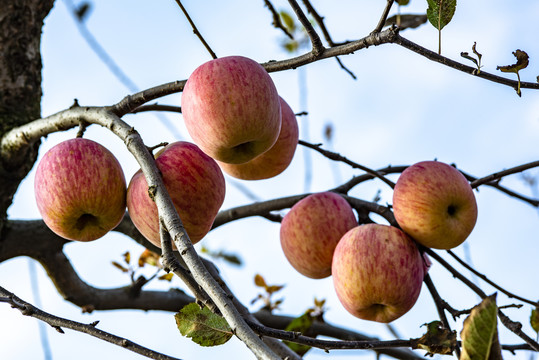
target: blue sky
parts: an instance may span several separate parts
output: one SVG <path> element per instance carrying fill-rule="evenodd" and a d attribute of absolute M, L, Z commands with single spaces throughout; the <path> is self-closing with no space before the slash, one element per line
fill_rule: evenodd
<path fill-rule="evenodd" d="M 298 119 L 308 123 L 309 133 L 300 132 L 300 138 L 324 143 L 323 130 L 327 122 L 334 126 L 334 140 L 324 146 L 368 167 L 377 168 L 434 159 L 450 163 L 477 177 L 538 159 L 537 140 L 539 136 L 539 91 L 524 90 L 520 99 L 512 88 L 495 84 L 444 67 L 396 45 L 382 45 L 340 58 L 359 79 L 353 80 L 332 58 L 295 70 L 271 74 L 279 92 L 296 112 L 307 110 L 310 116 Z M 187 78 L 198 65 L 211 59 L 174 1 L 96 1 L 85 25 L 140 89 Z M 239 253 L 246 263 L 239 269 L 219 262 L 223 276 L 245 305 L 259 293 L 252 279 L 259 272 L 272 284 L 287 284 L 281 294 L 286 299 L 279 314 L 298 315 L 311 305 L 314 297 L 327 299 L 327 321 L 368 334 L 390 339 L 386 326 L 355 319 L 343 310 L 335 296 L 330 279 L 312 280 L 302 277 L 289 266 L 281 252 L 278 237 L 279 225 L 255 217 L 217 228 L 202 241 L 209 247 Z M 535 261 L 539 229 L 537 209 L 489 188 L 482 186 L 477 194 L 479 221 L 467 242 L 475 267 L 505 288 L 531 299 L 538 299 Z M 76 97 L 82 105 L 111 105 L 121 100 L 130 91 L 119 82 L 83 40 L 63 0 L 57 1 L 43 28 L 43 117 L 69 107 Z M 520 73 L 523 80 L 534 81 L 539 72 L 539 49 L 537 45 L 539 3 L 525 0 L 516 6 L 506 1 L 491 1 L 459 2 L 453 21 L 443 30 L 442 54 L 460 62 L 460 51 L 470 51 L 474 40 L 483 56 L 484 71 L 501 74 L 495 67 L 515 62 L 511 52 L 519 48 L 530 54 L 530 66 Z M 61 299 L 44 272 L 38 267 L 42 308 L 53 314 L 88 323 L 100 319 L 100 328 L 181 359 L 215 358 L 215 352 L 233 354 L 235 359 L 252 359 L 250 352 L 235 338 L 220 349 L 202 349 L 179 335 L 171 313 L 130 311 L 80 313 L 80 309 Z M 287 58 L 279 45 L 283 34 L 271 26 L 271 16 L 262 1 L 200 2 L 184 2 L 196 24 L 218 56 L 241 55 L 263 62 Z M 112 234 L 88 244 L 70 243 L 65 249 L 82 278 L 96 287 L 124 286 L 130 280 L 110 265 L 128 249 L 136 256 L 143 249 L 121 235 Z M 353 40 L 367 35 L 374 27 L 386 1 L 312 2 L 323 17 L 334 41 Z M 0 328 L 0 349 L 8 359 L 41 359 L 37 321 L 24 317 L 7 306 L 0 306 L 0 316 L 8 325 Z M 50 329 L 48 333 L 54 359 L 92 359 L 103 354 L 118 359 L 138 359 L 143 357 L 70 330 L 63 336 Z M 299 148 L 289 169 L 274 179 L 242 183 L 261 199 L 271 199 L 304 192 L 304 150 Z M 176 133 L 189 140 L 180 115 L 143 113 L 124 117 L 139 131 L 148 145 L 177 140 Z M 415 308 L 393 324 L 404 338 L 420 337 L 424 329 L 419 326 L 437 317 L 429 292 L 424 287 Z M 454 308 L 471 308 L 479 299 L 451 276 L 436 262 L 430 272 L 441 294 Z M 310 191 L 324 191 L 337 185 L 336 178 L 344 181 L 360 173 L 311 153 L 313 180 Z M 32 302 L 27 259 L 19 258 L 0 264 L 0 285 Z M 103 143 L 119 158 L 128 180 L 139 167 L 120 141 L 105 129 L 90 127 L 86 137 Z M 9 211 L 10 218 L 39 218 L 33 195 L 33 171 L 21 186 Z M 391 203 L 391 190 L 381 182 L 373 181 L 354 188 L 352 195 L 371 201 L 380 189 L 383 203 Z M 405 31 L 402 35 L 432 50 L 437 50 L 437 31 L 428 24 L 418 29 Z M 224 209 L 249 203 L 249 199 L 233 186 L 228 186 Z M 333 352 L 311 351 L 307 359 L 359 356 L 372 357 L 370 352 Z M 502 185 L 531 196 L 531 191 L 516 174 L 503 180 Z M 528 321 L 530 306 L 522 310 L 506 310 L 507 315 L 523 323 L 525 332 L 532 334 Z M 41 154 L 57 143 L 75 135 L 74 131 L 50 135 L 41 146 Z M 307 85 L 307 108 L 300 108 L 298 78 L 302 71 Z M 414 0 L 402 12 L 423 12 L 426 1 Z M 521 343 L 519 339 L 502 329 L 502 343 Z M 158 103 L 179 105 L 180 94 L 161 99 Z M 273 1 L 276 9 L 288 9 L 287 1 Z M 164 115 L 175 128 L 174 133 L 160 121 Z M 499 305 L 514 302 L 499 294 Z M 528 354 L 520 352 L 515 358 L 528 359 Z M 479 283 L 489 295 L 495 290 Z M 456 253 L 463 256 L 464 246 L 458 247 Z M 165 288 L 166 284 L 156 283 L 152 287 Z"/>

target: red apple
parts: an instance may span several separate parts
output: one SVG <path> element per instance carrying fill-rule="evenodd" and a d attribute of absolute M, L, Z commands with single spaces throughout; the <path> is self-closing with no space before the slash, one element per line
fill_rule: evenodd
<path fill-rule="evenodd" d="M 463 243 L 474 228 L 477 218 L 477 204 L 472 188 L 464 176 L 455 168 L 447 164 L 436 161 L 423 161 L 415 164 L 407 168 L 398 178 L 393 195 L 393 208 L 395 217 L 400 227 L 419 243 L 427 247 L 439 249 L 451 249 Z"/>
<path fill-rule="evenodd" d="M 36 173 L 34 186 L 37 205 L 40 213 L 46 225 L 59 236 L 70 240 L 87 241 L 98 239 L 114 228 L 122 219 L 125 213 L 126 205 L 126 181 L 120 164 L 111 152 L 101 145 L 91 140 L 80 138 L 75 138 L 60 143 L 49 150 L 39 162 Z"/>
<path fill-rule="evenodd" d="M 219 210 L 224 200 L 225 192 L 225 181 L 222 173 L 216 162 L 198 148 L 195 144 L 180 141 L 168 145 L 156 154 L 156 165 L 161 172 L 164 183 L 187 232 L 193 244 L 199 241 L 208 233 Z M 159 224 L 157 207 L 149 195 L 147 182 L 141 170 L 135 173 L 130 182 L 127 192 L 127 208 L 132 221 L 143 236 L 156 246 L 160 247 Z"/>
<path fill-rule="evenodd" d="M 190 75 L 184 88 L 181 100 L 182 112 L 186 127 L 194 142 L 208 155 L 217 160 L 228 163 L 244 163 L 267 151 L 278 139 L 281 123 L 279 96 L 271 77 L 261 65 L 251 59 L 239 56 L 230 56 L 212 60 L 201 65 Z"/>
<path fill-rule="evenodd" d="M 294 113 L 288 104 L 281 98 L 280 99 L 282 120 L 280 133 L 278 138 L 274 145 L 267 151 L 247 162 L 242 164 L 233 164 L 218 162 L 224 172 L 236 178 L 244 180 L 256 180 L 267 179 L 278 175 L 284 171 L 290 164 L 294 155 L 298 143 L 299 133 L 298 124 Z"/>
<path fill-rule="evenodd" d="M 334 286 L 338 297 L 345 309 L 353 315 L 361 319 L 387 323 L 399 318 L 411 309 L 419 296 L 424 275 L 424 261 L 414 242 L 401 230 L 392 226 L 376 224 L 368 224 L 355 227 L 344 235 L 336 247 L 333 258 L 332 271 Z"/>
<path fill-rule="evenodd" d="M 281 224 L 280 233 L 280 240 L 284 254 L 292 266 L 300 273 L 310 278 L 319 279 L 331 276 L 331 267 L 334 249 L 341 238 L 346 232 L 358 225 L 351 207 L 343 197 L 333 192 L 322 192 L 310 195 L 296 203 L 284 217 Z"/>

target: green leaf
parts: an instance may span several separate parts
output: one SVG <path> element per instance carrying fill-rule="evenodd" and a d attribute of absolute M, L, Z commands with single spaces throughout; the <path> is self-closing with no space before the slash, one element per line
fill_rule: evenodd
<path fill-rule="evenodd" d="M 433 356 L 434 354 L 451 355 L 457 345 L 456 332 L 444 327 L 441 321 L 433 321 L 423 325 L 427 325 L 427 332 L 420 338 L 416 339 L 412 339 L 412 349 L 422 349 L 427 351 L 426 356 Z"/>
<path fill-rule="evenodd" d="M 182 335 L 191 338 L 192 341 L 202 346 L 215 346 L 224 344 L 231 338 L 233 334 L 231 329 L 224 318 L 213 313 L 205 307 L 201 309 L 196 303 L 192 303 L 182 308 L 175 316 L 176 324 Z"/>
<path fill-rule="evenodd" d="M 530 318 L 530 323 L 534 331 L 539 334 L 539 307 L 536 307 L 536 309 L 532 309 L 531 315 Z"/>
<path fill-rule="evenodd" d="M 285 329 L 287 331 L 292 331 L 300 333 L 304 333 L 309 330 L 313 322 L 313 319 L 308 310 L 307 312 L 291 321 Z M 312 348 L 310 346 L 286 341 L 284 342 L 288 347 L 299 355 L 302 356 Z"/>
<path fill-rule="evenodd" d="M 491 351 L 496 351 L 492 346 L 497 343 L 497 316 L 496 293 L 483 300 L 480 304 L 473 308 L 470 315 L 465 319 L 461 333 L 462 343 L 462 351 L 460 360 L 487 360 L 491 355 Z"/>
<path fill-rule="evenodd" d="M 280 16 L 285 26 L 290 33 L 293 33 L 296 29 L 296 25 L 293 17 L 287 12 L 283 10 L 283 11 L 280 12 Z"/>
<path fill-rule="evenodd" d="M 409 4 L 410 0 L 397 0 L 397 2 L 400 6 L 404 6 Z"/>
<path fill-rule="evenodd" d="M 438 53 L 441 54 L 441 31 L 451 20 L 455 12 L 456 8 L 456 0 L 427 0 L 428 6 L 427 13 L 427 17 L 430 23 L 438 30 L 439 40 L 439 44 Z"/>
<path fill-rule="evenodd" d="M 433 26 L 439 30 L 441 30 L 451 21 L 456 9 L 457 0 L 427 0 L 428 6 L 427 13 L 427 17 L 429 21 Z"/>

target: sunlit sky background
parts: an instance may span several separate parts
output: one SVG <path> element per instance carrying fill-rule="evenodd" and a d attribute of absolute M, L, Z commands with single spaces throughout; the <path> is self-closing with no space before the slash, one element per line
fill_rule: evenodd
<path fill-rule="evenodd" d="M 494 84 L 434 63 L 396 45 L 382 45 L 340 58 L 358 79 L 354 80 L 331 58 L 295 70 L 271 74 L 279 92 L 296 112 L 308 111 L 308 117 L 300 117 L 300 136 L 373 169 L 434 159 L 454 164 L 476 177 L 539 159 L 539 91 L 524 89 L 521 99 L 511 87 Z M 174 1 L 94 1 L 85 26 L 140 90 L 187 77 L 198 65 L 211 59 Z M 223 226 L 209 234 L 201 243 L 212 249 L 237 253 L 245 262 L 241 268 L 217 261 L 225 280 L 245 305 L 260 292 L 253 284 L 254 274 L 261 273 L 269 283 L 287 285 L 279 294 L 285 300 L 277 314 L 298 315 L 312 305 L 314 297 L 327 299 L 326 321 L 369 335 L 392 339 L 385 326 L 354 318 L 343 310 L 334 293 L 331 279 L 308 280 L 297 273 L 287 264 L 279 245 L 279 225 L 260 218 L 250 218 Z M 508 290 L 533 300 L 539 299 L 537 273 L 538 211 L 529 205 L 484 186 L 477 193 L 479 221 L 467 242 L 455 251 L 464 258 L 467 245 L 475 268 Z M 43 32 L 43 117 L 70 107 L 76 97 L 81 105 L 112 105 L 131 92 L 111 72 L 82 37 L 65 1 L 58 0 L 46 20 Z M 482 1 L 460 1 L 453 20 L 442 32 L 442 54 L 458 61 L 468 62 L 459 56 L 461 51 L 470 51 L 475 40 L 483 58 L 483 71 L 500 74 L 495 66 L 515 63 L 511 52 L 519 48 L 530 54 L 530 66 L 521 72 L 521 79 L 534 82 L 539 72 L 538 22 L 539 2 Z M 183 359 L 254 358 L 244 345 L 235 338 L 219 349 L 201 348 L 178 334 L 172 313 L 123 310 L 82 314 L 80 309 L 60 297 L 40 266 L 36 265 L 42 310 L 63 317 L 87 323 L 99 320 L 99 328 L 163 353 Z M 242 55 L 261 62 L 289 57 L 282 49 L 283 33 L 271 26 L 272 16 L 262 1 L 184 1 L 186 8 L 217 56 Z M 304 184 L 305 161 L 303 148 L 299 148 L 291 165 L 282 175 L 270 180 L 241 183 L 260 199 L 265 200 L 311 191 L 324 191 L 362 173 L 332 162 L 311 152 L 312 184 L 307 190 Z M 110 264 L 128 250 L 137 257 L 143 249 L 127 237 L 112 233 L 94 243 L 71 243 L 64 248 L 82 279 L 95 286 L 107 288 L 127 285 L 130 279 Z M 386 1 L 312 1 L 336 42 L 361 38 L 375 27 Z M 43 359 L 37 320 L 25 317 L 5 304 L 0 304 L 0 358 L 5 359 Z M 63 336 L 47 326 L 48 341 L 54 359 L 93 359 L 100 357 L 137 360 L 143 357 L 83 334 L 67 330 Z M 123 118 L 139 131 L 148 145 L 189 138 L 180 115 L 143 113 Z M 17 258 L 0 264 L 0 285 L 28 301 L 36 302 L 30 284 L 30 266 L 27 258 Z M 429 271 L 440 293 L 454 308 L 468 309 L 480 300 L 436 262 Z M 425 329 L 419 326 L 437 318 L 433 302 L 425 286 L 416 305 L 410 312 L 392 324 L 403 338 L 420 337 Z M 104 144 L 119 158 L 128 180 L 139 167 L 118 138 L 104 129 L 92 126 L 85 135 Z M 20 188 L 8 213 L 11 219 L 39 218 L 33 195 L 33 170 Z M 391 203 L 391 189 L 377 180 L 357 186 L 350 194 L 371 201 L 380 189 L 382 204 Z M 430 24 L 403 32 L 404 36 L 432 50 L 437 50 L 438 33 Z M 311 351 L 306 358 L 373 357 L 372 351 Z M 229 183 L 223 209 L 252 202 L 244 193 Z M 528 321 L 531 309 L 527 304 L 521 310 L 507 309 L 506 314 L 523 323 L 523 331 L 534 336 Z M 518 174 L 504 179 L 502 184 L 527 196 L 533 193 Z M 60 141 L 75 136 L 75 130 L 49 136 L 42 144 L 40 155 Z M 411 0 L 411 5 L 402 8 L 402 13 L 424 13 L 427 1 Z M 523 343 L 499 325 L 503 343 Z M 158 100 L 163 104 L 180 105 L 180 94 Z M 335 132 L 330 143 L 324 139 L 323 130 L 330 122 Z M 529 353 L 521 352 L 515 356 L 505 352 L 506 358 L 529 359 Z M 272 1 L 276 9 L 289 9 L 287 1 Z M 155 281 L 147 287 L 165 289 L 171 285 Z M 515 303 L 499 293 L 499 305 Z M 495 290 L 479 281 L 487 295 Z M 301 100 L 302 77 L 306 102 Z M 528 173 L 539 177 L 538 170 Z"/>

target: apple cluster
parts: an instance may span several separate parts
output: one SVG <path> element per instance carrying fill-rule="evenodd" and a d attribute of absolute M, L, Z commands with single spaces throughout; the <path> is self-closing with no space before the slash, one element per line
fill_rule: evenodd
<path fill-rule="evenodd" d="M 423 279 L 430 265 L 428 257 L 420 250 L 421 246 L 438 249 L 450 249 L 463 243 L 474 228 L 477 217 L 477 204 L 470 184 L 458 170 L 447 164 L 435 161 L 423 161 L 408 167 L 400 176 L 395 186 L 393 196 L 393 211 L 399 227 L 374 223 L 358 225 L 352 208 L 342 196 L 332 192 L 324 192 L 312 194 L 296 203 L 283 218 L 280 231 L 280 239 L 283 252 L 290 264 L 300 273 L 310 278 L 317 279 L 331 276 L 337 296 L 345 309 L 353 315 L 361 319 L 387 323 L 399 318 L 411 309 L 419 297 Z"/>
<path fill-rule="evenodd" d="M 180 141 L 167 145 L 155 155 L 155 161 L 171 199 L 193 244 L 201 240 L 209 231 L 225 197 L 225 182 L 222 170 L 234 177 L 246 180 L 257 180 L 271 178 L 283 172 L 292 161 L 298 141 L 298 124 L 294 113 L 290 107 L 278 94 L 272 79 L 263 67 L 253 60 L 239 56 L 230 56 L 209 61 L 196 69 L 186 82 L 181 101 L 183 118 L 194 143 Z M 156 246 L 160 246 L 159 225 L 157 208 L 150 194 L 147 182 L 141 170 L 135 173 L 127 186 L 121 166 L 113 154 L 101 145 L 88 139 L 76 138 L 58 144 L 45 154 L 38 166 L 35 181 L 35 194 L 38 208 L 47 226 L 58 235 L 70 240 L 89 241 L 100 238 L 119 224 L 127 210 L 132 221 L 141 234 Z"/>
<path fill-rule="evenodd" d="M 477 207 L 472 188 L 464 176 L 452 166 L 436 161 L 425 161 L 410 166 L 399 177 L 393 192 L 393 208 L 398 227 L 373 223 L 359 225 L 352 208 L 344 197 L 333 192 L 314 193 L 297 202 L 283 218 L 280 230 L 280 243 L 287 259 L 298 272 L 314 280 L 332 276 L 337 296 L 345 308 L 357 318 L 382 322 L 393 321 L 409 311 L 417 301 L 429 261 L 420 250 L 421 246 L 439 249 L 450 249 L 463 243 L 474 227 L 477 219 Z M 186 82 L 181 100 L 182 112 L 186 127 L 194 143 L 179 141 L 167 145 L 155 155 L 155 161 L 174 205 L 193 244 L 201 240 L 209 231 L 225 197 L 225 181 L 222 170 L 235 178 L 247 180 L 267 179 L 282 173 L 290 164 L 298 143 L 298 127 L 294 112 L 278 94 L 272 79 L 260 64 L 245 57 L 232 56 L 212 60 L 198 67 Z M 89 241 L 100 238 L 119 224 L 127 209 L 133 223 L 143 236 L 156 246 L 160 246 L 158 212 L 142 170 L 135 172 L 127 187 L 121 166 L 113 154 L 101 145 L 88 139 L 76 138 L 58 144 L 46 153 L 38 165 L 35 181 L 35 194 L 38 208 L 47 226 L 58 235 L 70 240 Z"/>

